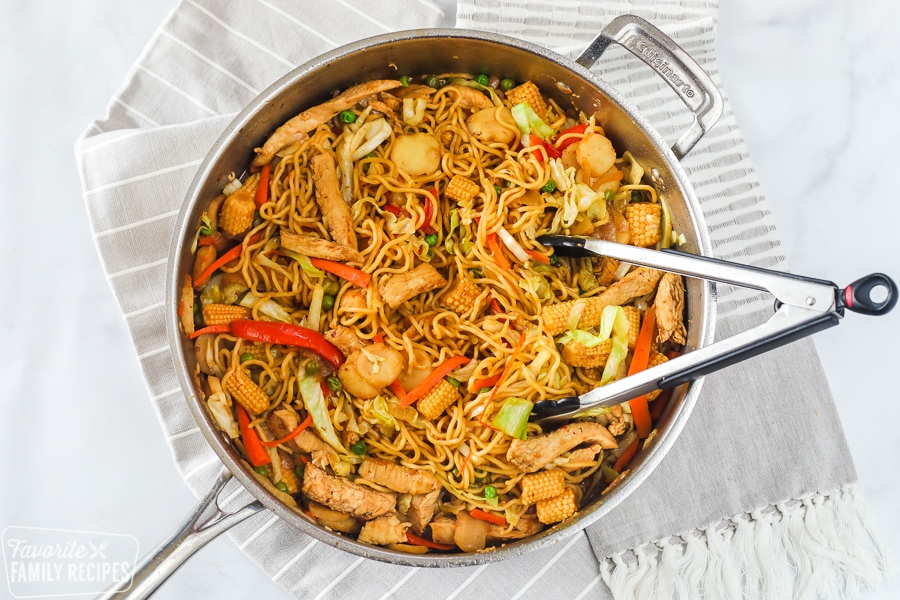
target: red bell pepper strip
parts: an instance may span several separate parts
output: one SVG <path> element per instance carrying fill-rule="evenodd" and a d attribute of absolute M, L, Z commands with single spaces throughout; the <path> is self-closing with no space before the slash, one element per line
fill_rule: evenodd
<path fill-rule="evenodd" d="M 363 271 L 338 262 L 317 258 L 310 257 L 310 262 L 316 267 L 322 270 L 333 274 L 352 283 L 361 288 L 367 288 L 371 279 L 371 275 Z"/>
<path fill-rule="evenodd" d="M 505 518 L 499 515 L 487 512 L 480 509 L 475 508 L 469 511 L 469 513 L 472 517 L 481 520 L 501 526 L 507 526 L 507 522 Z"/>
<path fill-rule="evenodd" d="M 240 257 L 243 248 L 243 244 L 239 244 L 220 257 L 208 267 L 206 271 L 194 282 L 194 287 L 198 288 L 217 270 L 222 266 Z M 248 244 L 253 244 L 259 241 L 261 234 L 257 233 L 249 239 Z"/>
<path fill-rule="evenodd" d="M 385 205 L 383 208 L 385 211 L 395 215 L 395 216 L 400 217 L 404 212 L 404 208 L 394 205 Z"/>
<path fill-rule="evenodd" d="M 535 155 L 541 163 L 546 162 L 547 160 L 561 157 L 561 152 L 546 142 L 535 135 L 529 134 L 523 140 L 523 144 L 527 147 L 532 146 L 536 146 L 540 148 L 542 152 L 534 152 Z"/>
<path fill-rule="evenodd" d="M 636 438 L 623 452 L 618 458 L 612 468 L 615 471 L 621 473 L 628 465 L 637 452 L 640 444 L 640 438 Z"/>
<path fill-rule="evenodd" d="M 470 361 L 468 357 L 464 355 L 458 355 L 447 360 L 435 369 L 418 385 L 407 393 L 405 398 L 401 399 L 401 406 L 409 406 L 427 393 L 442 379 L 447 375 L 454 370 Z"/>
<path fill-rule="evenodd" d="M 312 416 L 308 415 L 306 419 L 292 432 L 282 438 L 270 441 L 260 440 L 261 445 L 268 448 L 272 448 L 277 446 L 280 444 L 285 443 L 295 438 L 312 424 Z"/>
<path fill-rule="evenodd" d="M 528 249 L 525 249 L 525 252 L 535 260 L 542 263 L 546 265 L 550 265 L 551 263 L 549 256 L 547 256 L 536 251 Z"/>
<path fill-rule="evenodd" d="M 205 334 L 212 334 L 231 333 L 231 328 L 229 324 L 222 324 L 220 325 L 214 325 L 205 327 L 194 331 L 189 337 L 189 339 L 195 339 L 195 338 Z"/>
<path fill-rule="evenodd" d="M 494 376 L 474 381 L 472 387 L 476 392 L 481 389 L 485 387 L 491 387 L 495 385 L 501 378 L 500 374 Z"/>
<path fill-rule="evenodd" d="M 247 320 L 236 320 L 231 323 L 232 333 L 236 336 L 247 340 L 306 348 L 312 350 L 321 356 L 337 369 L 346 361 L 343 353 L 320 333 L 310 329 L 289 323 Z"/>
<path fill-rule="evenodd" d="M 511 264 L 502 252 L 498 242 L 496 233 L 493 233 L 487 236 L 487 244 L 492 253 L 494 259 L 501 268 L 508 271 L 511 267 Z"/>
<path fill-rule="evenodd" d="M 589 125 L 589 123 L 583 123 L 574 126 L 559 133 L 554 140 L 554 144 L 558 150 L 561 152 L 571 145 L 581 140 L 583 138 L 579 135 L 571 135 L 574 134 L 583 134 Z"/>
<path fill-rule="evenodd" d="M 262 466 L 270 463 L 271 459 L 268 453 L 263 446 L 259 437 L 255 430 L 250 425 L 250 419 L 246 411 L 239 403 L 237 406 L 237 413 L 241 437 L 250 462 L 255 467 Z"/>
<path fill-rule="evenodd" d="M 492 314 L 501 314 L 504 312 L 500 304 L 496 298 L 492 298 L 490 303 L 491 307 Z"/>
<path fill-rule="evenodd" d="M 417 536 L 410 532 L 406 532 L 407 540 L 410 544 L 446 551 L 455 549 L 455 545 L 442 544 Z"/>
<path fill-rule="evenodd" d="M 641 327 L 628 373 L 629 377 L 646 369 L 649 361 L 649 356 L 656 319 L 655 314 L 655 307 L 651 307 L 644 313 L 644 321 Z M 646 438 L 652 430 L 652 424 L 646 395 L 642 395 L 629 401 L 633 418 L 640 439 Z"/>
<path fill-rule="evenodd" d="M 266 164 L 261 168 L 259 183 L 256 191 L 255 200 L 256 207 L 258 209 L 267 201 L 271 168 L 271 164 Z"/>

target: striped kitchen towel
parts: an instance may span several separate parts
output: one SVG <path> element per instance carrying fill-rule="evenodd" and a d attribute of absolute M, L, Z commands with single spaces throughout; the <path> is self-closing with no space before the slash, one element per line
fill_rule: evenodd
<path fill-rule="evenodd" d="M 813 344 L 804 341 L 707 378 L 701 399 L 679 441 L 649 479 L 607 517 L 558 544 L 502 563 L 455 569 L 425 570 L 377 563 L 345 553 L 307 537 L 268 512 L 244 522 L 229 533 L 238 545 L 290 594 L 300 598 L 529 598 L 695 598 L 837 598 L 876 585 L 889 572 L 889 563 L 852 484 L 856 475 Z M 192 419 L 175 375 L 164 326 L 164 283 L 167 255 L 175 219 L 197 166 L 235 113 L 269 84 L 304 61 L 344 43 L 394 30 L 435 26 L 443 14 L 430 0 L 262 0 L 224 3 L 213 0 L 182 0 L 158 29 L 109 106 L 107 117 L 90 124 L 75 146 L 85 201 L 100 258 L 134 341 L 149 391 L 178 468 L 190 488 L 199 495 L 211 484 L 221 465 Z M 708 0 L 587 1 L 461 0 L 458 9 L 458 26 L 499 32 L 571 53 L 584 46 L 612 17 L 626 12 L 643 16 L 677 39 L 719 82 L 714 53 L 716 3 Z M 717 256 L 771 268 L 786 269 L 774 227 L 733 114 L 727 109 L 724 117 L 683 162 L 701 200 Z M 691 118 L 655 73 L 622 51 L 611 50 L 593 69 L 629 97 L 667 139 L 676 139 Z M 771 302 L 750 291 L 725 289 L 720 291 L 718 335 L 722 338 L 761 322 L 769 315 Z M 236 506 L 250 501 L 249 494 L 232 482 L 223 505 Z"/>

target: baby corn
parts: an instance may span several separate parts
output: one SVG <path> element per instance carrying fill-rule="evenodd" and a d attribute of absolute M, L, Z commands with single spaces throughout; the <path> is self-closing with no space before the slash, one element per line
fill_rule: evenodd
<path fill-rule="evenodd" d="M 563 493 L 555 497 L 537 502 L 536 506 L 538 519 L 541 523 L 548 524 L 556 523 L 565 519 L 572 515 L 577 509 L 574 493 L 572 489 L 566 488 Z"/>
<path fill-rule="evenodd" d="M 234 398 L 238 402 L 252 415 L 257 415 L 265 411 L 269 405 L 269 400 L 267 395 L 238 367 L 231 374 L 231 376 L 226 379 L 225 388 Z"/>
<path fill-rule="evenodd" d="M 468 278 L 461 274 L 443 296 L 439 299 L 439 304 L 446 309 L 451 310 L 459 314 L 464 314 L 470 310 L 481 291 L 478 285 L 468 279 Z"/>
<path fill-rule="evenodd" d="M 569 365 L 575 367 L 604 367 L 612 350 L 612 340 L 608 339 L 595 346 L 590 348 L 579 342 L 575 341 L 571 341 L 564 346 L 562 353 L 563 360 Z"/>
<path fill-rule="evenodd" d="M 661 205 L 657 203 L 638 202 L 628 204 L 625 208 L 625 217 L 629 227 L 631 244 L 640 247 L 647 247 L 655 245 L 660 239 Z"/>
<path fill-rule="evenodd" d="M 444 193 L 447 197 L 460 202 L 466 202 L 474 198 L 480 189 L 480 186 L 472 181 L 460 175 L 454 175 Z"/>
<path fill-rule="evenodd" d="M 214 303 L 203 306 L 202 311 L 203 318 L 205 325 L 223 325 L 230 324 L 233 320 L 250 319 L 250 309 L 245 307 L 225 304 L 216 304 Z"/>
<path fill-rule="evenodd" d="M 537 86 L 531 80 L 526 82 L 506 92 L 507 99 L 514 105 L 522 103 L 527 103 L 541 119 L 545 118 L 547 110 L 547 106 Z"/>
<path fill-rule="evenodd" d="M 533 504 L 540 501 L 549 499 L 563 494 L 565 490 L 564 475 L 562 471 L 558 470 L 545 470 L 537 473 L 526 475 L 521 480 L 522 493 L 520 499 L 525 504 Z"/>
<path fill-rule="evenodd" d="M 418 401 L 417 406 L 418 411 L 426 420 L 435 420 L 450 406 L 456 402 L 460 396 L 458 389 L 442 378 L 429 392 Z"/>

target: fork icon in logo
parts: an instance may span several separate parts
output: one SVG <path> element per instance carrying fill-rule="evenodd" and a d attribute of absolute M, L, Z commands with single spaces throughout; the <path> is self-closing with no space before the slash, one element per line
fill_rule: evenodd
<path fill-rule="evenodd" d="M 89 542 L 92 551 L 93 551 L 90 558 L 93 559 L 99 555 L 100 558 L 104 559 L 106 558 L 103 552 L 109 545 L 108 541 L 104 541 L 98 545 L 91 542 Z"/>

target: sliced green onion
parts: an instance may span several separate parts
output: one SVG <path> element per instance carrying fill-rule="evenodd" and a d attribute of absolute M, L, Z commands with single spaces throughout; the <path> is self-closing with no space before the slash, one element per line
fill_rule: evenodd
<path fill-rule="evenodd" d="M 365 455 L 367 448 L 365 441 L 359 440 L 350 446 L 350 449 L 353 454 L 360 456 Z"/>
<path fill-rule="evenodd" d="M 550 265 L 556 267 L 560 266 L 560 261 L 558 256 L 554 254 L 550 256 Z"/>
<path fill-rule="evenodd" d="M 410 79 L 409 77 L 404 75 L 400 77 L 401 86 L 403 87 L 407 87 L 409 85 Z"/>
<path fill-rule="evenodd" d="M 436 88 L 440 87 L 439 82 L 440 81 L 437 77 L 433 76 L 428 76 L 425 80 L 425 85 L 429 87 Z"/>
<path fill-rule="evenodd" d="M 502 192 L 502 188 L 500 186 L 496 185 L 494 187 L 496 193 L 498 197 L 500 196 Z"/>
<path fill-rule="evenodd" d="M 451 471 L 451 473 L 455 476 L 459 476 L 459 471 L 457 467 L 455 465 Z"/>
<path fill-rule="evenodd" d="M 476 77 L 476 81 L 480 84 L 486 87 L 489 83 L 489 77 L 485 74 L 480 74 Z"/>
<path fill-rule="evenodd" d="M 604 199 L 607 201 L 611 201 L 614 199 L 615 195 L 615 191 L 611 189 L 609 189 L 604 192 Z"/>
<path fill-rule="evenodd" d="M 366 154 L 364 158 L 377 158 L 378 156 L 376 152 L 373 151 L 367 154 Z"/>
<path fill-rule="evenodd" d="M 505 78 L 500 81 L 500 87 L 502 91 L 507 92 L 516 86 L 516 83 L 513 79 Z"/>
<path fill-rule="evenodd" d="M 460 385 L 460 381 L 450 376 L 446 376 L 444 379 L 451 385 L 454 387 L 458 388 Z"/>
<path fill-rule="evenodd" d="M 544 186 L 540 188 L 540 191 L 546 193 L 553 193 L 556 189 L 556 185 L 551 178 Z"/>
<path fill-rule="evenodd" d="M 356 114 L 349 110 L 345 110 L 340 113 L 340 119 L 345 123 L 351 124 L 355 122 L 357 118 Z"/>
<path fill-rule="evenodd" d="M 525 440 L 528 420 L 533 407 L 533 403 L 523 398 L 511 397 L 506 399 L 492 422 L 493 427 L 502 431 L 513 437 L 521 440 Z M 626 339 L 626 350 L 627 348 L 627 337 Z"/>
<path fill-rule="evenodd" d="M 251 353 L 245 353 L 240 356 L 240 363 L 243 363 L 254 359 L 254 355 Z"/>
<path fill-rule="evenodd" d="M 201 217 L 201 222 L 202 224 L 198 232 L 202 235 L 211 235 L 215 231 L 211 224 L 208 214 L 204 212 Z"/>
<path fill-rule="evenodd" d="M 327 384 L 330 390 L 334 392 L 339 392 L 342 388 L 342 383 L 336 376 L 332 376 L 327 378 Z"/>

